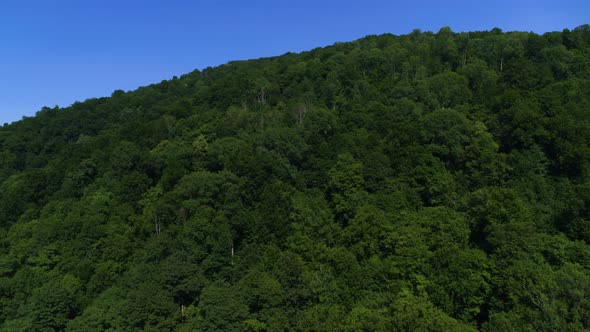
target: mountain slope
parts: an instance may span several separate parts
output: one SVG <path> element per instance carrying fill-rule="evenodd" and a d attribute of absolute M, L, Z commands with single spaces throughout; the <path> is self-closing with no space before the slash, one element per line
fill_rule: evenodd
<path fill-rule="evenodd" d="M 590 71 L 590 26 L 544 34 L 494 31 L 455 33 L 445 27 L 436 33 L 415 31 L 405 36 L 380 35 L 305 52 L 264 59 L 232 62 L 129 92 L 115 91 L 110 98 L 91 99 L 62 109 L 43 108 L 36 116 L 0 128 L 0 325 L 3 330 L 253 330 L 465 330 L 484 329 L 578 330 L 590 328 Z"/>

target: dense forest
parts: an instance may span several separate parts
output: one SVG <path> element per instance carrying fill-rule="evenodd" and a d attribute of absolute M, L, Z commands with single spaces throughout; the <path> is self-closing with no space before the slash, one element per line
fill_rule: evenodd
<path fill-rule="evenodd" d="M 416 30 L 404 36 L 380 35 L 296 54 L 228 63 L 127 92 L 117 90 L 108 98 L 89 99 L 64 108 L 43 108 L 34 116 L 0 127 L 0 330 L 7 331 L 427 331 L 576 331 L 590 329 L 590 24 L 573 29 L 541 34 L 494 30 L 457 33 L 446 27 L 435 33 Z"/>

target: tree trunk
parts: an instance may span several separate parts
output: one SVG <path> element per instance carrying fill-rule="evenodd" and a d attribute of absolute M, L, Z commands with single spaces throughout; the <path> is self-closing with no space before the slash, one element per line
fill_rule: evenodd
<path fill-rule="evenodd" d="M 160 233 L 160 220 L 158 215 L 157 214 L 153 214 L 153 218 L 156 234 L 159 235 Z"/>

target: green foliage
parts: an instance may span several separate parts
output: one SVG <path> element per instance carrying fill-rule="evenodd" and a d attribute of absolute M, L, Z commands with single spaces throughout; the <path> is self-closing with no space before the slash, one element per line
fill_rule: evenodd
<path fill-rule="evenodd" d="M 0 331 L 475 331 L 578 331 L 590 328 L 590 26 L 584 25 L 575 29 L 544 34 L 492 31 L 456 33 L 446 26 L 435 33 L 416 30 L 404 36 L 381 35 L 274 58 L 231 62 L 128 92 L 117 90 L 108 98 L 91 99 L 63 108 L 43 108 L 37 115 L 0 128 Z"/>
<path fill-rule="evenodd" d="M 363 165 L 350 154 L 340 154 L 336 163 L 330 170 L 328 174 L 330 180 L 329 185 L 331 197 L 335 212 L 344 220 L 349 219 L 354 216 L 356 210 L 360 205 L 362 201 L 366 199 L 366 192 L 362 189 L 364 188 Z"/>

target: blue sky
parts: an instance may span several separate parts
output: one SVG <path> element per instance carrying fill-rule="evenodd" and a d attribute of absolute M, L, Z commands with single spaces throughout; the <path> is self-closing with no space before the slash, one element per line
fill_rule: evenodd
<path fill-rule="evenodd" d="M 541 33 L 575 27 L 590 22 L 590 0 L 542 1 L 452 1 L 382 1 L 376 0 L 342 1 L 300 0 L 296 1 L 156 0 L 1 0 L 0 5 L 0 125 L 33 115 L 43 106 L 64 106 L 93 97 L 109 96 L 116 89 L 130 90 L 189 72 L 233 60 L 264 57 L 302 51 L 343 41 L 349 41 L 371 34 L 391 33 L 406 34 L 415 29 L 436 31 L 443 26 L 450 26 L 453 31 L 487 30 L 498 27 L 505 31 L 517 30 Z"/>

